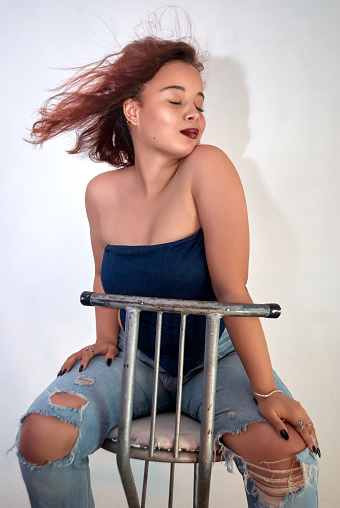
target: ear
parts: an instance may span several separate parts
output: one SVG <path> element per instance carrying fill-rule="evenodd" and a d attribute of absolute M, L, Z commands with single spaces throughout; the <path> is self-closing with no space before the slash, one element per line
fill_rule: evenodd
<path fill-rule="evenodd" d="M 138 115 L 138 105 L 136 101 L 132 99 L 127 99 L 123 104 L 123 111 L 127 121 L 134 125 L 138 124 L 137 123 Z"/>

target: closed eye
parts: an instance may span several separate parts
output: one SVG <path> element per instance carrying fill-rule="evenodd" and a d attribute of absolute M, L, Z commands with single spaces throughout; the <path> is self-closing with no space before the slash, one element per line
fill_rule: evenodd
<path fill-rule="evenodd" d="M 177 105 L 181 105 L 181 102 L 169 101 L 171 104 Z M 200 108 L 197 106 L 195 106 L 198 111 L 202 113 L 204 112 L 204 109 Z"/>

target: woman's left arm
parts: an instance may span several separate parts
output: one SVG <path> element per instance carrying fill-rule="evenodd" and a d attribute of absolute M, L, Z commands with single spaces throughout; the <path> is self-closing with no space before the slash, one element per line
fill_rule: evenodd
<path fill-rule="evenodd" d="M 192 164 L 192 176 L 191 187 L 204 235 L 207 262 L 214 292 L 218 301 L 233 303 L 253 303 L 246 287 L 248 275 L 249 251 L 249 236 L 247 210 L 243 189 L 237 172 L 230 160 L 221 150 L 213 146 L 199 145 L 191 155 L 188 163 Z M 253 317 L 226 317 L 225 323 L 235 348 L 247 373 L 254 392 L 261 394 L 268 394 L 277 388 L 274 380 L 270 358 L 264 334 L 259 318 Z M 300 419 L 308 423 L 310 419 L 300 403 L 282 394 L 276 393 L 268 397 L 257 397 L 259 411 L 271 423 L 278 433 L 288 429 L 281 420 L 285 420 L 296 426 Z M 308 432 L 298 428 L 307 445 L 312 450 L 314 444 Z"/>

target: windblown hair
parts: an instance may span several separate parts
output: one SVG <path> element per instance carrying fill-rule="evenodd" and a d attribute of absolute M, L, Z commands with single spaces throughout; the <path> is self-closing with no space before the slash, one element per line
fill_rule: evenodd
<path fill-rule="evenodd" d="M 47 100 L 39 111 L 39 119 L 34 123 L 29 141 L 36 145 L 42 145 L 45 141 L 66 132 L 75 131 L 76 137 L 75 147 L 67 152 L 71 154 L 83 153 L 96 162 L 106 162 L 115 167 L 124 167 L 134 164 L 134 152 L 133 143 L 123 110 L 123 103 L 130 98 L 141 102 L 141 94 L 145 85 L 165 63 L 176 60 L 182 61 L 192 65 L 200 72 L 204 69 L 198 51 L 193 44 L 180 40 L 166 40 L 156 37 L 148 36 L 128 44 L 119 52 L 107 56 L 100 61 L 79 68 L 74 76 L 54 90 L 58 93 Z"/>

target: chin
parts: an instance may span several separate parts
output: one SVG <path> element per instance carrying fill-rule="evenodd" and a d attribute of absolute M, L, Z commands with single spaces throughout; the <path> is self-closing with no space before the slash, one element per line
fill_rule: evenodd
<path fill-rule="evenodd" d="M 182 159 L 190 155 L 195 149 L 198 146 L 199 142 L 196 142 L 194 145 L 192 142 L 191 146 L 187 146 L 181 150 L 180 149 L 181 155 L 178 157 L 181 159 Z"/>
<path fill-rule="evenodd" d="M 194 146 L 189 150 L 188 149 L 186 153 L 182 158 L 188 157 L 196 148 L 197 148 L 198 144 L 194 144 L 196 145 Z"/>

